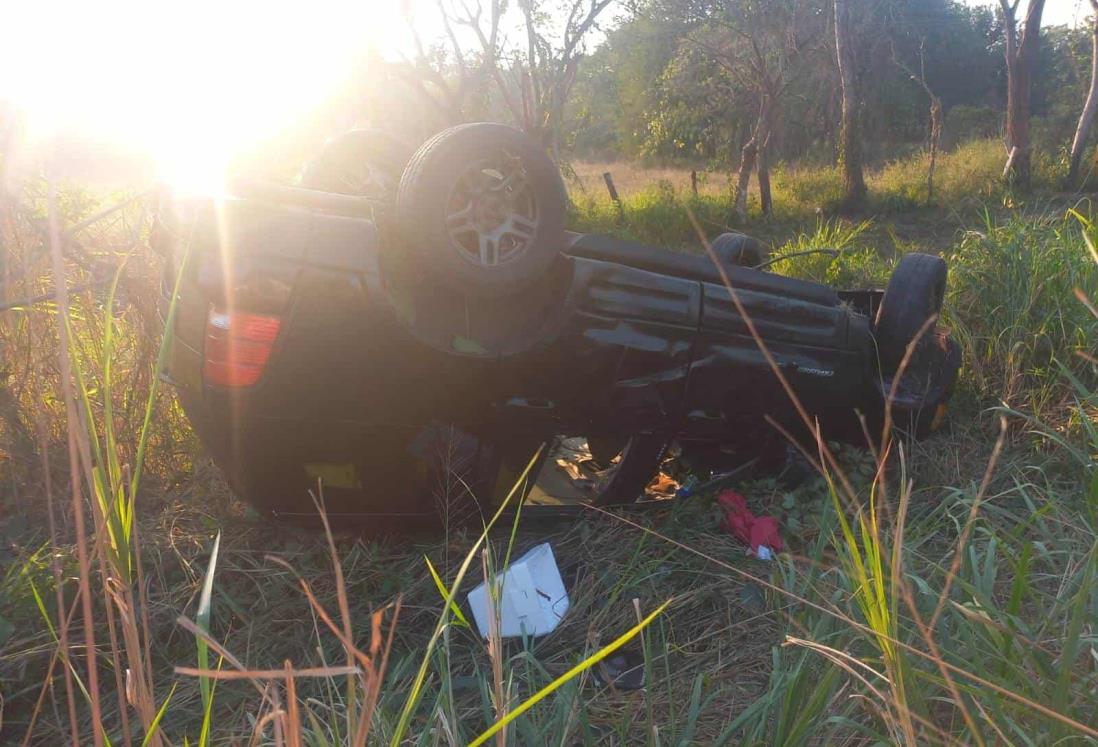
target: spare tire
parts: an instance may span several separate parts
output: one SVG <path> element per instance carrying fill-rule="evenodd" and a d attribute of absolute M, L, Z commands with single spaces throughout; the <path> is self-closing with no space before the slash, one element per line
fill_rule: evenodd
<path fill-rule="evenodd" d="M 408 251 L 415 254 L 422 270 L 440 282 L 463 291 L 490 297 L 511 294 L 538 280 L 565 245 L 566 190 L 557 168 L 542 148 L 516 128 L 494 123 L 476 123 L 456 126 L 436 135 L 415 153 L 403 174 L 397 196 L 397 222 Z"/>
<path fill-rule="evenodd" d="M 381 130 L 370 128 L 352 129 L 329 140 L 317 156 L 306 164 L 299 181 L 302 187 L 321 191 L 391 200 L 395 197 L 403 171 L 413 149 L 405 142 Z"/>
<path fill-rule="evenodd" d="M 939 314 L 943 304 L 947 281 L 947 265 L 940 257 L 919 253 L 910 253 L 903 256 L 890 277 L 876 317 L 875 331 L 881 370 L 889 373 L 897 370 L 906 354 L 908 345 L 918 336 L 927 320 Z M 920 352 L 930 346 L 934 336 L 934 329 L 928 329 L 922 336 L 913 354 L 911 364 L 916 365 L 921 358 Z"/>
<path fill-rule="evenodd" d="M 727 232 L 719 235 L 712 241 L 710 246 L 719 259 L 732 266 L 753 268 L 763 263 L 767 252 L 761 242 L 744 234 L 736 232 Z"/>

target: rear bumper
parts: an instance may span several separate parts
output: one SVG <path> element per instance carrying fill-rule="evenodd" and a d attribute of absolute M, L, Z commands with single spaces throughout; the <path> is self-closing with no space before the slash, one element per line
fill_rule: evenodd
<path fill-rule="evenodd" d="M 481 442 L 467 433 L 455 432 L 445 445 L 437 437 L 437 425 L 393 428 L 364 422 L 271 417 L 230 402 L 218 394 L 199 400 L 180 390 L 180 400 L 188 418 L 233 491 L 255 505 L 281 514 L 302 512 L 311 513 L 308 495 L 322 479 L 328 506 L 353 504 L 357 510 L 373 515 L 432 516 L 433 499 L 438 487 L 440 456 L 445 455 L 456 462 L 467 461 L 471 449 L 474 453 Z M 471 485 L 481 477 L 465 476 Z M 446 448 L 462 451 L 446 455 Z"/>

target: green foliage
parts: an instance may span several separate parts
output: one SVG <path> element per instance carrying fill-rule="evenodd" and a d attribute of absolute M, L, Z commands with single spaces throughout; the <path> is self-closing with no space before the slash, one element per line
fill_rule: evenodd
<path fill-rule="evenodd" d="M 980 229 L 966 232 L 949 258 L 951 288 L 946 317 L 963 349 L 969 380 L 982 392 L 1039 416 L 1047 407 L 1062 408 L 1065 391 L 1058 372 L 1063 365 L 1089 383 L 1095 381 L 1093 367 L 1076 353 L 1091 350 L 1098 335 L 1098 322 L 1075 296 L 1075 289 L 1098 289 L 1098 268 L 1089 256 L 1082 232 L 1091 228 L 1071 217 L 1063 219 L 1041 218 L 1028 220 L 1017 218 L 999 222 L 989 217 Z"/>
<path fill-rule="evenodd" d="M 959 104 L 951 108 L 945 115 L 943 126 L 943 141 L 946 146 L 976 139 L 989 139 L 996 136 L 1000 128 L 1000 114 L 989 106 L 978 105 Z"/>
<path fill-rule="evenodd" d="M 631 158 L 648 155 L 689 159 L 715 159 L 726 165 L 735 163 L 758 115 L 757 58 L 766 60 L 771 75 L 780 68 L 785 77 L 777 123 L 780 135 L 772 144 L 771 160 L 800 160 L 820 155 L 830 163 L 836 155 L 835 102 L 819 94 L 839 90 L 834 49 L 826 29 L 831 6 L 821 0 L 779 0 L 763 6 L 739 0 L 685 4 L 649 0 L 607 33 L 606 39 L 586 61 L 570 103 L 569 123 L 576 152 L 588 156 Z M 926 78 L 948 110 L 956 106 L 978 107 L 1001 98 L 1002 54 L 987 43 L 997 35 L 993 13 L 951 0 L 925 0 L 919 3 L 861 2 L 857 7 L 855 60 L 863 87 L 862 126 L 865 154 L 873 162 L 896 152 L 898 144 L 917 145 L 925 139 L 927 115 L 926 95 L 891 58 L 893 53 L 910 68 L 925 67 Z M 1071 45 L 1053 44 L 1034 79 L 1058 75 L 1066 91 L 1042 87 L 1050 100 L 1075 102 L 1080 98 L 1075 61 L 1061 51 Z M 963 125 L 953 139 L 997 136 L 999 129 Z M 793 51 L 783 47 L 794 32 L 798 37 Z M 1057 38 L 1069 36 L 1049 30 Z"/>
<path fill-rule="evenodd" d="M 773 262 L 770 269 L 776 273 L 811 280 L 841 288 L 870 287 L 882 285 L 889 273 L 889 266 L 877 251 L 864 245 L 864 235 L 871 226 L 870 220 L 854 224 L 841 221 L 825 221 L 819 220 L 813 233 L 801 233 L 774 251 L 772 258 L 789 257 Z"/>
<path fill-rule="evenodd" d="M 208 636 L 211 632 L 210 622 L 212 609 L 212 594 L 221 538 L 220 531 L 215 538 L 208 565 L 203 582 L 196 615 L 197 628 Z M 199 682 L 203 717 L 199 735 L 199 746 L 205 747 L 208 743 L 211 728 L 214 696 L 217 682 L 205 676 L 199 676 Z M 196 640 L 198 669 L 209 670 L 209 646 L 205 638 L 197 635 Z"/>
<path fill-rule="evenodd" d="M 842 178 L 838 166 L 781 167 L 776 169 L 772 179 L 775 193 L 776 210 L 781 212 L 791 206 L 798 212 L 833 212 L 842 202 Z"/>

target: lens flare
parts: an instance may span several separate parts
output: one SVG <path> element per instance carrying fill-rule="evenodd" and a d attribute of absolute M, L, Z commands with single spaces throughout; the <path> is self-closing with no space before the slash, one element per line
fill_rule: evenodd
<path fill-rule="evenodd" d="M 253 0 L 194 0 L 184 3 L 155 0 L 104 0 L 100 2 L 42 0 L 5 4 L 0 19 L 6 34 L 0 49 L 0 99 L 23 115 L 26 139 L 38 143 L 53 136 L 75 134 L 153 159 L 160 177 L 188 188 L 215 185 L 232 158 L 288 127 L 305 112 L 331 97 L 361 66 L 371 48 L 406 31 L 398 3 L 357 0 L 315 0 L 307 4 L 257 2 Z"/>

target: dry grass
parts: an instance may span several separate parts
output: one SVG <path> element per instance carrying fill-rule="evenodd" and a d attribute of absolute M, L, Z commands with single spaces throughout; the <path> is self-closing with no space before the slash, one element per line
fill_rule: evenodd
<path fill-rule="evenodd" d="M 569 164 L 570 185 L 582 194 L 603 196 L 607 194 L 602 174 L 610 172 L 621 198 L 629 198 L 663 184 L 684 196 L 692 191 L 691 171 L 698 173 L 698 195 L 727 198 L 731 195 L 736 172 L 703 165 L 694 168 L 676 165 L 656 166 L 620 161 L 574 161 Z M 999 181 L 1005 155 L 998 139 L 966 141 L 940 155 L 935 179 L 936 203 L 955 208 L 958 197 L 972 205 L 994 197 L 1002 190 Z M 884 163 L 867 170 L 867 186 L 878 207 L 911 210 L 927 203 L 926 185 L 927 155 L 918 153 L 912 156 Z M 771 171 L 777 207 L 821 208 L 826 210 L 841 199 L 839 174 L 833 167 L 778 164 Z M 1037 178 L 1039 183 L 1052 184 L 1051 165 L 1039 159 Z"/>
<path fill-rule="evenodd" d="M 691 169 L 677 166 L 651 167 L 622 161 L 610 162 L 578 161 L 569 164 L 574 178 L 569 180 L 569 186 L 583 194 L 603 196 L 607 194 L 603 174 L 609 171 L 621 198 L 628 198 L 648 190 L 661 183 L 669 184 L 677 193 L 685 195 L 691 191 Z M 714 197 L 727 196 L 730 192 L 730 176 L 700 167 L 696 170 L 698 174 L 698 193 Z"/>
<path fill-rule="evenodd" d="M 768 565 L 745 557 L 742 546 L 717 529 L 717 514 L 708 496 L 622 519 L 594 513 L 574 522 L 522 523 L 513 549 L 504 530 L 491 536 L 491 562 L 550 540 L 570 592 L 571 608 L 560 629 L 542 640 L 501 644 L 494 656 L 473 631 L 450 624 L 432 655 L 421 702 L 412 714 L 410 744 L 466 744 L 503 713 L 671 597 L 675 602 L 633 646 L 644 653 L 648 687 L 630 694 L 596 686 L 588 673 L 567 684 L 511 726 L 510 743 L 612 744 L 695 743 L 808 744 L 1016 742 L 1033 733 L 1066 740 L 1098 727 L 1092 701 L 1097 676 L 1090 664 L 1096 514 L 1085 489 L 1094 474 L 1093 371 L 1073 351 L 1093 336 L 1087 314 L 1069 306 L 1072 285 L 1090 281 L 1077 223 L 1045 220 L 986 227 L 957 245 L 950 321 L 976 369 L 966 375 L 949 432 L 906 450 L 901 477 L 898 464 L 855 449 L 834 449 L 831 476 L 846 475 L 848 487 L 813 478 L 791 491 L 769 480 L 743 484 L 755 511 L 778 515 L 790 548 L 780 562 Z M 271 525 L 236 504 L 202 458 L 181 482 L 172 478 L 188 437 L 173 430 L 178 411 L 166 400 L 137 519 L 136 567 L 145 569 L 134 598 L 118 609 L 146 617 L 152 701 L 172 700 L 159 724 L 166 742 L 201 741 L 204 699 L 199 681 L 176 673 L 196 665 L 195 633 L 214 535 L 222 533 L 207 627 L 227 670 L 245 669 L 252 680 L 220 680 L 211 698 L 211 744 L 245 743 L 258 731 L 266 743 L 344 744 L 364 711 L 373 743 L 392 741 L 425 650 L 445 609 L 422 557 L 450 583 L 476 535 L 458 531 L 445 538 L 335 538 Z M 77 566 L 71 512 L 57 516 L 62 539 L 49 540 L 39 465 L 16 463 L 0 517 L 7 567 L 0 584 L 0 741 L 52 745 L 71 739 L 63 668 L 48 669 L 59 648 L 35 600 L 55 624 L 72 598 Z M 12 444 L 25 412 L 45 412 L 54 486 L 67 484 L 56 369 L 32 386 L 19 381 L 4 444 Z M 109 646 L 103 597 L 94 598 L 101 722 L 114 743 L 121 741 L 127 707 L 115 686 L 117 645 Z M 401 607 L 380 689 L 349 687 L 346 667 L 378 654 L 375 612 L 391 609 Z M 878 254 L 854 251 L 829 264 L 789 260 L 785 272 L 829 279 L 876 277 L 888 267 Z M 27 359 L 51 364 L 57 345 L 29 346 L 27 329 L 48 330 L 56 311 L 46 303 L 0 329 Z M 637 169 L 617 181 L 645 216 L 630 228 L 661 231 L 682 204 L 650 199 L 630 178 L 649 180 L 654 172 Z M 986 411 L 1008 389 L 1014 409 L 1042 421 L 1014 418 L 996 469 L 984 480 L 1000 414 Z M 95 351 L 102 294 L 76 293 L 79 343 Z M 844 227 L 803 227 L 798 245 L 861 239 Z M 872 489 L 899 496 L 909 511 L 861 512 Z M 120 304 L 117 319 L 140 342 L 140 295 Z M 95 720 L 88 702 L 75 695 L 76 732 L 90 735 Z M 115 374 L 139 391 L 149 372 L 136 362 L 117 367 Z M 135 454 L 131 415 L 118 415 L 120 453 Z M 795 181 L 803 206 L 827 179 Z M 131 737 L 138 744 L 146 706 L 132 712 Z M 842 540 L 840 506 L 849 509 L 854 535 Z M 75 643 L 86 633 L 78 613 L 67 637 Z M 79 646 L 73 648 L 74 673 L 86 679 Z M 878 178 L 909 183 L 897 165 Z M 120 407 L 134 395 L 123 385 L 115 388 Z M 135 267 L 139 277 L 156 277 L 151 263 Z M 880 682 L 860 679 L 869 668 L 881 672 Z M 1050 363 L 1068 361 L 1066 381 Z"/>
<path fill-rule="evenodd" d="M 530 646 L 530 671 L 517 670 L 519 692 L 572 666 L 577 653 L 611 639 L 635 623 L 634 598 L 646 612 L 666 598 L 676 597 L 672 611 L 648 634 L 656 687 L 649 693 L 614 693 L 589 686 L 577 695 L 593 732 L 619 733 L 623 744 L 646 737 L 648 707 L 661 727 L 686 720 L 690 700 L 682 701 L 697 676 L 705 675 L 708 695 L 718 695 L 723 706 L 704 710 L 697 726 L 699 735 L 716 733 L 767 686 L 770 648 L 780 640 L 780 611 L 761 608 L 761 597 L 744 596 L 742 583 L 701 560 L 645 539 L 629 527 L 597 517 L 571 526 L 561 523 L 522 528 L 514 551 L 550 540 L 570 591 L 571 611 L 555 634 Z M 156 677 L 164 689 L 174 680 L 173 667 L 194 661 L 193 637 L 176 624 L 177 615 L 194 616 L 215 525 L 222 531 L 211 634 L 251 670 L 280 669 L 287 660 L 297 669 L 338 664 L 345 657 L 340 643 L 316 616 L 298 586 L 298 576 L 308 581 L 321 606 L 337 611 L 339 592 L 323 536 L 279 527 L 235 511 L 211 513 L 204 507 L 219 501 L 200 492 L 174 501 L 142 523 L 143 563 L 149 569 L 149 604 Z M 360 635 L 371 613 L 403 598 L 382 704 L 383 718 L 392 719 L 437 618 L 440 599 L 421 559 L 426 554 L 448 580 L 472 537 L 459 533 L 441 545 L 433 538 L 368 541 L 352 537 L 337 538 L 352 618 Z M 474 735 L 489 722 L 476 681 L 491 681 L 492 662 L 475 632 L 455 628 L 450 634 L 449 653 L 456 703 L 452 706 L 466 735 Z M 729 537 L 711 531 L 716 518 L 707 504 L 700 503 L 641 520 L 705 551 L 765 575 L 764 565 L 744 558 L 742 548 Z M 213 713 L 218 741 L 250 735 L 248 715 L 258 711 L 259 699 L 248 683 L 220 683 Z M 168 735 L 197 734 L 202 711 L 197 685 L 183 680 L 163 723 Z M 326 708 L 339 682 L 323 678 L 297 681 L 298 698 L 323 724 L 335 716 Z M 45 632 L 11 641 L 31 683 L 51 649 Z M 44 715 L 31 743 L 46 745 L 67 741 L 63 723 Z M 8 698 L 5 732 L 22 737 L 25 698 Z M 108 694 L 103 705 L 106 723 L 118 723 L 118 702 Z M 503 649 L 509 659 L 522 654 L 522 645 L 511 642 Z M 383 738 L 392 722 L 379 724 L 378 736 Z M 275 555 L 293 568 L 293 572 L 268 558 Z M 495 536 L 497 549 L 507 536 Z M 480 579 L 470 578 L 466 590 Z"/>

